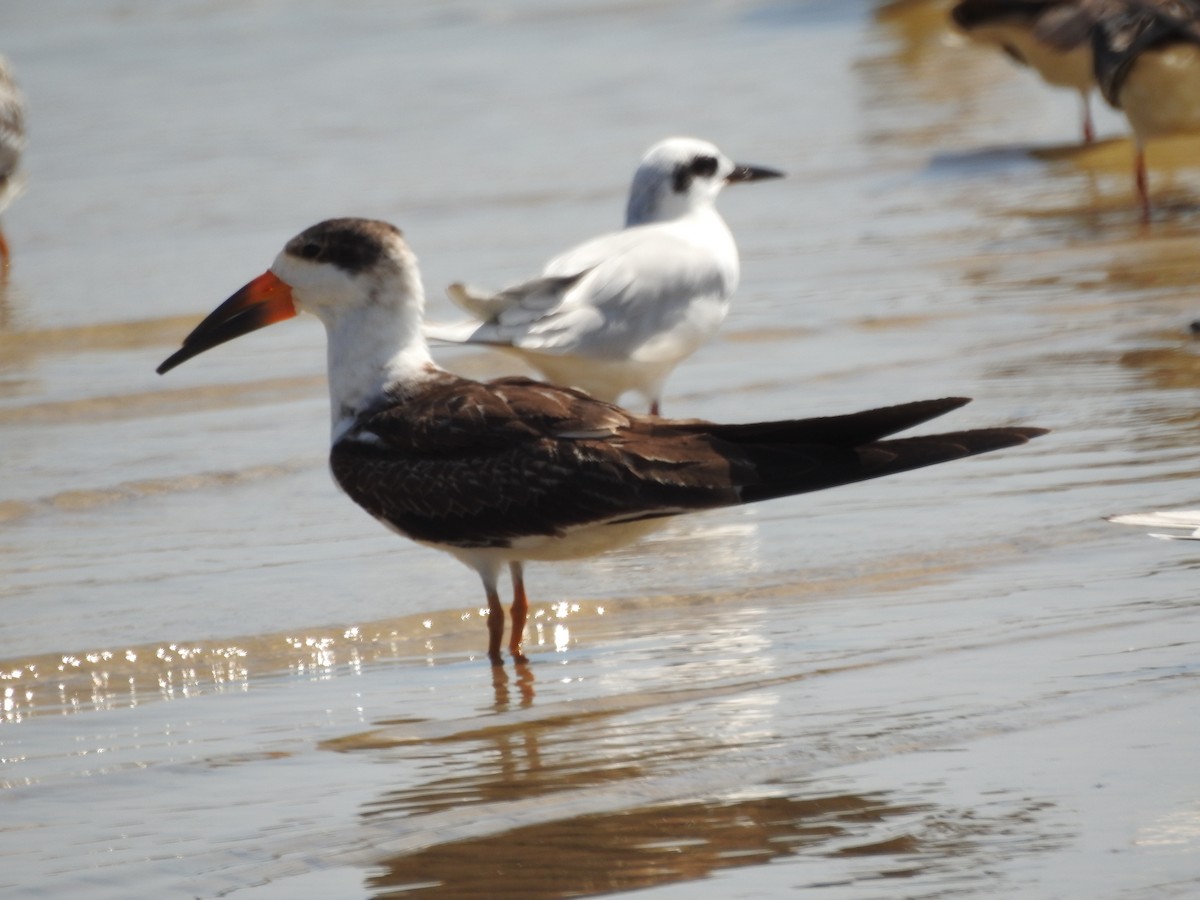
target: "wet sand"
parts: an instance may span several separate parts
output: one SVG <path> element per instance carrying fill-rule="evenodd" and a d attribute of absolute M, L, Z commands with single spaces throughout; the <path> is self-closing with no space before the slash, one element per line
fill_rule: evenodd
<path fill-rule="evenodd" d="M 1197 544 L 1156 541 L 1103 515 L 1200 504 L 1195 438 L 1200 357 L 1187 325 L 1199 316 L 1200 163 L 1195 140 L 1151 147 L 1155 221 L 1141 229 L 1131 193 L 1131 148 L 1118 115 L 1101 111 L 1097 146 L 1078 148 L 1075 98 L 948 34 L 943 3 L 558 4 L 529 1 L 501 8 L 484 4 L 27 4 L 6 13 L 5 46 L 29 101 L 28 189 L 3 216 L 15 263 L 0 291 L 0 798 L 0 890 L 5 896 L 470 897 L 948 897 L 1191 897 L 1200 889 Z M 454 315 L 441 287 L 457 279 L 498 286 L 532 273 L 554 250 L 619 223 L 628 179 L 643 148 L 672 132 L 709 137 L 736 159 L 784 168 L 788 179 L 727 190 L 720 204 L 742 248 L 742 285 L 723 333 L 667 382 L 666 413 L 731 421 L 823 414 L 941 395 L 975 397 L 945 428 L 1025 423 L 1054 429 L 1032 445 L 873 483 L 681 520 L 632 548 L 579 564 L 531 565 L 530 666 L 489 667 L 477 577 L 448 557 L 395 538 L 337 493 L 328 476 L 323 333 L 303 319 L 219 348 L 162 379 L 153 370 L 199 317 L 268 265 L 286 238 L 323 217 L 355 213 L 396 222 L 420 254 L 433 317 Z M 471 376 L 511 371 L 506 358 L 448 349 L 438 359 Z"/>

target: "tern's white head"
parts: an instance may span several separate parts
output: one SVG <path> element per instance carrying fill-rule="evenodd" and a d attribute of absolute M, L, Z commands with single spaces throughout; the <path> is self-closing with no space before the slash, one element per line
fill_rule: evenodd
<path fill-rule="evenodd" d="M 781 172 L 763 167 L 742 165 L 733 162 L 713 144 L 699 139 L 684 137 L 672 137 L 659 142 L 648 150 L 636 172 L 631 186 L 626 215 L 626 227 L 679 218 L 695 210 L 711 207 L 722 188 L 727 184 L 782 176 Z"/>
<path fill-rule="evenodd" d="M 335 435 L 386 395 L 396 396 L 413 383 L 437 373 L 421 332 L 424 297 L 416 258 L 395 226 L 375 220 L 349 218 L 328 220 L 312 226 L 288 242 L 269 270 L 240 289 L 205 319 L 158 369 L 161 374 L 214 346 L 305 311 L 317 316 L 325 325 L 328 338 L 328 365 Z"/>

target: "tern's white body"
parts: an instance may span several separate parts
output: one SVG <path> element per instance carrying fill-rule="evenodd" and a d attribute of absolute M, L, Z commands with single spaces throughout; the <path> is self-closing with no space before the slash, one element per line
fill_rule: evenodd
<path fill-rule="evenodd" d="M 544 276 L 584 275 L 558 297 L 554 309 L 530 319 L 527 309 L 509 309 L 491 327 L 470 323 L 472 334 L 512 342 L 497 345 L 522 356 L 555 383 L 577 386 L 602 399 L 614 401 L 627 391 L 637 391 L 649 400 L 659 396 L 666 377 L 682 361 L 715 335 L 725 318 L 739 279 L 739 256 L 730 230 L 715 209 L 707 206 L 667 222 L 641 225 L 588 241 L 553 259 L 544 269 Z"/>
<path fill-rule="evenodd" d="M 581 388 L 599 398 L 615 403 L 627 390 L 641 394 L 655 410 L 667 375 L 715 334 L 725 318 L 739 279 L 739 256 L 733 236 L 714 204 L 720 190 L 740 169 L 710 143 L 687 138 L 673 138 L 651 147 L 634 177 L 627 208 L 626 227 L 579 244 L 552 259 L 542 270 L 542 277 L 495 294 L 456 284 L 447 289 L 452 300 L 477 318 L 454 325 L 427 325 L 425 334 L 438 340 L 489 345 L 518 355 L 554 383 Z M 694 173 L 697 159 L 712 164 Z"/>

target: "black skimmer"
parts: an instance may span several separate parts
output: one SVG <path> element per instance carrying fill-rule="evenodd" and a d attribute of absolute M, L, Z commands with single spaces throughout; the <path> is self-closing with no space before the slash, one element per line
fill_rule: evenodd
<path fill-rule="evenodd" d="M 440 341 L 489 345 L 516 354 L 554 383 L 580 388 L 601 399 L 616 403 L 627 390 L 644 395 L 653 414 L 660 412 L 662 387 L 670 372 L 716 333 L 724 319 L 739 279 L 739 256 L 733 236 L 714 204 L 724 185 L 782 176 L 774 169 L 736 164 L 711 143 L 691 138 L 669 138 L 649 149 L 635 174 L 628 199 L 625 229 L 593 238 L 558 255 L 545 266 L 540 277 L 494 294 L 454 283 L 446 293 L 474 318 L 454 325 L 426 324 L 426 336 Z"/>
<path fill-rule="evenodd" d="M 1166 533 L 1150 532 L 1151 537 L 1170 540 L 1200 540 L 1200 510 L 1176 510 L 1122 515 L 1106 517 L 1108 521 L 1119 524 L 1168 529 Z"/>
<path fill-rule="evenodd" d="M 1150 204 L 1145 154 L 1146 142 L 1156 138 L 1189 133 L 1200 133 L 1200 4 L 1192 0 L 1100 0 L 1104 12 L 1093 32 L 1096 78 L 1105 99 L 1114 107 L 1123 111 L 1135 137 L 1135 187 L 1143 224 L 1150 221 Z"/>
<path fill-rule="evenodd" d="M 1079 94 L 1082 108 L 1082 129 L 1084 143 L 1091 143 L 1095 137 L 1090 105 L 1090 95 L 1095 86 L 1090 32 L 1095 20 L 1085 0 L 962 0 L 951 11 L 953 22 L 976 42 L 998 46 L 1018 63 L 1031 67 L 1051 86 L 1071 88 Z"/>
<path fill-rule="evenodd" d="M 818 490 L 887 475 L 1023 443 L 1044 432 L 1038 428 L 1004 427 L 886 440 L 890 436 L 968 403 L 960 398 L 932 400 L 826 418 L 744 424 L 721 424 L 638 415 L 575 390 L 513 376 L 482 383 L 455 376 L 434 364 L 421 329 L 424 298 L 416 260 L 397 228 L 383 222 L 351 218 L 323 221 L 290 240 L 267 272 L 248 283 L 209 315 L 157 369 L 161 374 L 218 344 L 307 310 L 326 325 L 332 417 L 331 467 L 335 480 L 354 501 L 392 530 L 419 542 L 448 552 L 480 574 L 488 601 L 489 659 L 499 665 L 505 622 L 496 582 L 503 567 L 510 569 L 514 593 L 509 651 L 518 662 L 528 603 L 523 582 L 523 563 L 586 557 L 634 540 L 670 516 Z"/>
<path fill-rule="evenodd" d="M 4 58 L 0 56 L 0 213 L 5 209 L 19 190 L 19 179 L 17 174 L 24 142 L 24 109 L 22 97 L 13 80 L 10 68 Z M 10 257 L 10 251 L 2 229 L 0 229 L 0 271 L 8 268 Z"/>

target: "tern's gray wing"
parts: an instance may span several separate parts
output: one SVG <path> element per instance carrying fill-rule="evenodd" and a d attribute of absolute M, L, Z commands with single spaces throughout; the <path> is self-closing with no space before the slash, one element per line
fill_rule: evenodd
<path fill-rule="evenodd" d="M 541 277 L 492 293 L 460 283 L 451 284 L 446 290 L 450 299 L 463 310 L 483 322 L 493 322 L 506 313 L 515 320 L 524 314 L 530 321 L 548 312 L 560 304 L 566 292 L 585 274 L 585 270 L 571 275 L 561 276 Z"/>
<path fill-rule="evenodd" d="M 639 229 L 632 229 L 586 243 L 550 262 L 545 274 L 552 277 L 582 276 L 563 293 L 561 301 L 541 315 L 530 318 L 525 309 L 504 310 L 495 320 L 494 339 L 525 349 L 557 353 L 578 353 L 615 358 L 625 357 L 658 336 L 665 335 L 695 314 L 697 303 L 723 307 L 736 285 L 737 265 L 722 265 L 709 250 L 662 229 L 641 233 Z"/>

